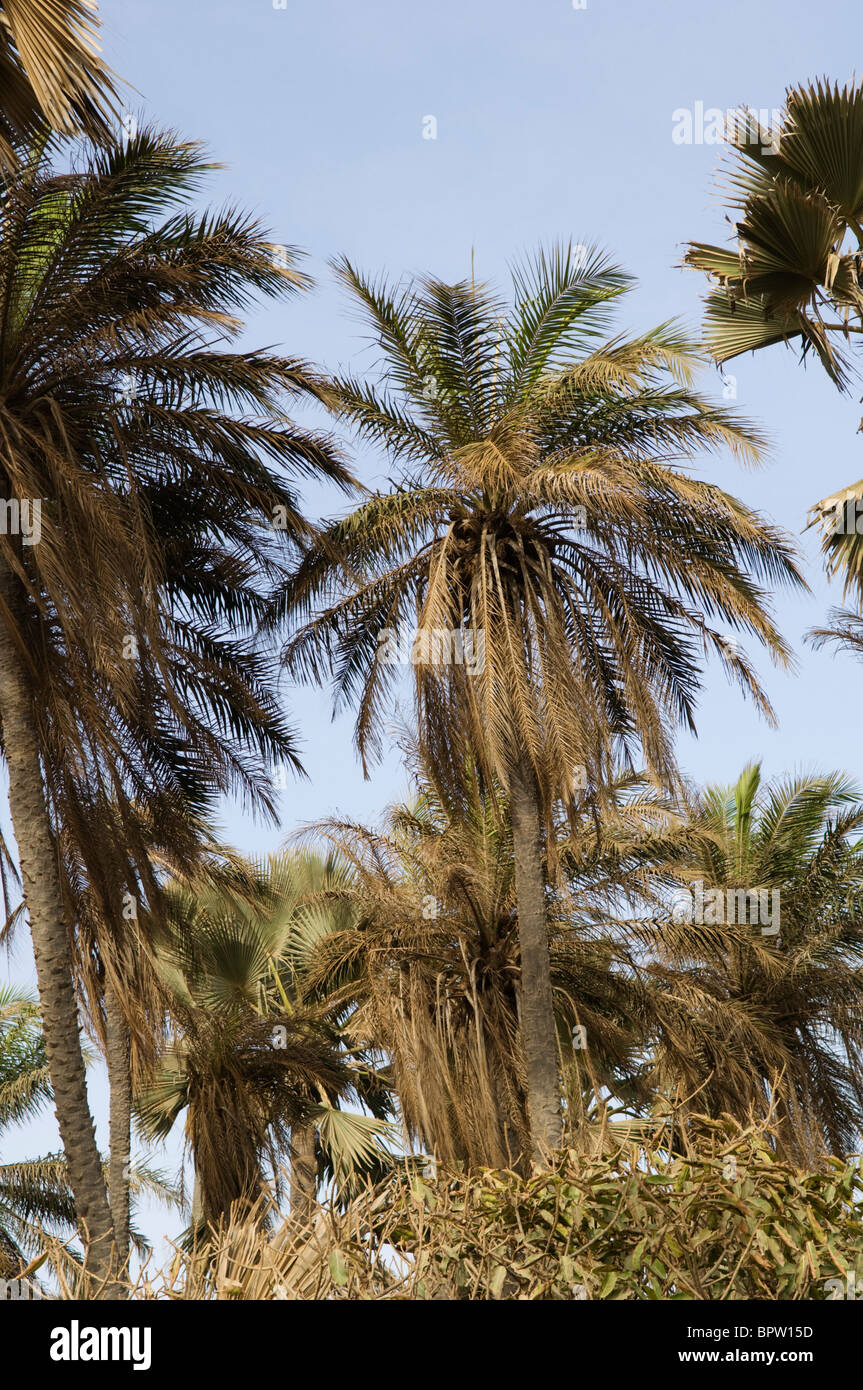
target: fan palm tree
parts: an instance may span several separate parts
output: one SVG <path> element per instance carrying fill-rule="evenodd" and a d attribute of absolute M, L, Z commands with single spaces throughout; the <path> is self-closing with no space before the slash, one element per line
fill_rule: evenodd
<path fill-rule="evenodd" d="M 514 302 L 509 307 L 484 285 L 427 278 L 397 289 L 372 283 L 345 260 L 338 272 L 360 306 L 383 357 L 380 385 L 345 375 L 333 381 L 333 401 L 362 437 L 382 446 L 401 474 L 391 488 L 368 497 L 349 515 L 324 526 L 289 580 L 280 610 L 300 626 L 285 651 L 292 672 L 319 682 L 333 680 L 336 705 L 358 699 L 357 743 L 365 764 L 379 749 L 386 702 L 398 687 L 400 660 L 413 669 L 418 729 L 438 765 L 449 766 L 457 730 L 466 732 L 487 781 L 497 776 L 508 795 L 514 841 L 521 981 L 519 1006 L 533 1140 L 538 1152 L 560 1141 L 561 1119 L 549 958 L 544 846 L 556 805 L 575 806 L 587 795 L 599 796 L 615 756 L 639 743 L 650 768 L 672 776 L 671 726 L 678 720 L 692 728 L 702 653 L 710 648 L 765 712 L 770 708 L 749 660 L 727 643 L 705 614 L 750 633 L 783 663 L 789 652 L 770 618 L 761 581 L 803 584 L 781 533 L 718 487 L 694 479 L 674 463 L 725 445 L 748 459 L 757 454 L 758 435 L 740 419 L 701 397 L 690 384 L 697 356 L 669 325 L 632 340 L 603 341 L 610 305 L 627 289 L 628 279 L 595 250 L 582 257 L 571 247 L 541 255 L 514 273 Z"/>
<path fill-rule="evenodd" d="M 310 856 L 282 854 L 249 869 L 246 887 L 194 882 L 171 889 L 168 934 L 159 952 L 159 967 L 171 997 L 172 1036 L 151 1084 L 138 1096 L 137 1109 L 149 1134 L 162 1139 L 185 1111 L 186 1135 L 193 1158 L 197 1197 L 193 1206 L 203 1225 L 217 1224 L 239 1202 L 252 1209 L 271 1182 L 280 1195 L 280 1155 L 288 1152 L 301 1171 L 292 1173 L 292 1214 L 304 1223 L 314 1202 L 320 1161 L 343 1193 L 362 1172 L 375 1173 L 381 1164 L 386 1124 L 379 1119 L 343 1110 L 339 1104 L 359 1094 L 380 1106 L 382 1087 L 344 1048 L 332 1006 L 311 1002 L 302 988 L 302 963 L 313 942 L 346 915 L 343 907 L 323 905 L 343 878 L 337 866 Z"/>
<path fill-rule="evenodd" d="M 96 6 L 93 0 L 4 0 L 0 7 L 0 165 L 14 168 L 20 148 L 40 134 L 47 122 L 56 132 L 73 135 L 86 134 L 94 138 L 106 138 L 117 109 L 117 94 L 113 75 L 99 56 Z"/>
<path fill-rule="evenodd" d="M 753 113 L 741 112 L 730 133 L 734 160 L 727 183 L 730 214 L 737 240 L 733 247 L 691 243 L 684 261 L 717 283 L 707 297 L 704 342 L 718 363 L 780 343 L 801 346 L 803 359 L 814 353 L 835 385 L 846 390 L 857 372 L 850 349 L 863 331 L 863 84 L 841 87 L 823 80 L 789 89 L 775 129 L 763 131 Z M 823 525 L 823 547 L 831 570 L 844 569 L 848 584 L 863 594 L 863 544 L 855 523 L 847 527 L 844 503 L 863 497 L 863 480 L 839 496 L 822 499 L 813 510 Z"/>
<path fill-rule="evenodd" d="M 334 1182 L 336 1195 L 353 1193 L 359 1183 L 380 1174 L 388 1163 L 381 1144 L 389 1132 L 383 1123 L 392 1113 L 391 1091 L 376 1064 L 377 1054 L 366 1049 L 355 1037 L 352 1004 L 345 1005 L 314 981 L 313 963 L 321 946 L 352 924 L 355 908 L 348 891 L 353 878 L 351 867 L 340 855 L 309 850 L 288 850 L 270 859 L 264 881 L 266 898 L 280 932 L 279 956 L 284 974 L 284 987 L 295 1009 L 320 1011 L 332 1036 L 350 1060 L 353 1089 L 375 1123 L 368 1124 L 363 1116 L 341 1108 L 321 1107 L 305 1125 L 296 1125 L 291 1134 L 291 1214 L 302 1225 L 312 1220 L 319 1183 Z M 377 1148 L 366 1142 L 377 1135 Z"/>
<path fill-rule="evenodd" d="M 79 1218 L 87 1234 L 91 1267 L 102 1278 L 109 1267 L 112 1226 L 85 1088 L 72 974 L 77 884 L 67 880 L 64 865 L 79 862 L 102 921 L 134 948 L 136 936 L 121 910 L 125 893 L 152 907 L 157 893 L 137 806 L 165 839 L 189 842 L 188 826 L 231 789 L 274 815 L 272 762 L 296 766 L 295 741 L 274 696 L 272 661 L 258 637 L 272 586 L 304 525 L 289 478 L 311 473 L 347 484 L 347 474 L 325 438 L 294 427 L 285 413 L 291 400 L 318 392 L 312 372 L 295 360 L 231 347 L 242 310 L 256 292 L 274 296 L 306 285 L 289 252 L 280 260 L 260 227 L 236 211 L 196 215 L 186 203 L 208 167 L 198 147 L 144 130 L 124 147 L 92 150 L 78 173 L 56 174 L 38 153 L 7 184 L 0 225 L 0 491 L 6 524 L 0 528 L 0 701 L 11 810 L 34 949 L 53 1092 Z M 98 833 L 106 805 L 113 805 L 120 834 Z M 114 961 L 105 936 L 102 962 L 110 973 Z"/>
<path fill-rule="evenodd" d="M 799 1162 L 826 1150 L 843 1156 L 857 1146 L 863 1125 L 863 800 L 846 777 L 805 775 L 762 784 L 759 765 L 751 764 L 732 787 L 711 787 L 691 800 L 687 817 L 694 853 L 676 869 L 679 884 L 686 885 L 686 911 L 675 911 L 641 937 L 649 946 L 648 973 L 657 992 L 654 1084 L 662 1095 L 684 1100 L 683 1110 L 712 1114 L 730 1113 L 743 1122 L 772 1115 L 785 1156 Z"/>

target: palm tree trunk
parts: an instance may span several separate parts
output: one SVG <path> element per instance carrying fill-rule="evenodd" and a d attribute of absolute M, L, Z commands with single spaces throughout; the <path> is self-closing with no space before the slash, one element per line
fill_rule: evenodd
<path fill-rule="evenodd" d="M 511 1112 L 510 1092 L 497 1066 L 491 1069 L 490 1082 L 499 1124 L 499 1138 L 500 1154 L 488 1155 L 487 1164 L 493 1167 L 503 1166 L 528 1175 L 530 1155 L 525 1152 L 524 1138 L 520 1137 Z"/>
<path fill-rule="evenodd" d="M 558 1058 L 551 980 L 545 883 L 542 853 L 542 824 L 538 791 L 534 770 L 523 755 L 511 770 L 509 789 L 514 851 L 521 967 L 519 1011 L 525 1057 L 528 1101 L 534 1158 L 542 1160 L 548 1151 L 560 1145 L 562 1136 Z"/>
<path fill-rule="evenodd" d="M 297 1225 L 305 1227 L 311 1224 L 316 1206 L 317 1182 L 317 1163 L 315 1151 L 315 1125 L 295 1126 L 291 1136 L 290 1208 L 292 1219 Z"/>
<path fill-rule="evenodd" d="M 10 612 L 14 612 L 14 578 L 4 563 L 0 563 L 0 596 L 7 610 L 7 617 L 0 616 L 0 714 L 9 779 L 9 803 L 23 882 L 23 895 L 31 929 L 45 1042 L 56 1112 L 78 1218 L 85 1243 L 87 1269 L 102 1283 L 107 1297 L 116 1292 L 111 1283 L 113 1229 L 94 1126 L 89 1108 L 72 965 L 70 938 L 65 921 L 59 871 L 43 785 L 38 734 L 24 660 L 8 625 Z"/>
<path fill-rule="evenodd" d="M 196 1168 L 194 1172 L 191 1211 L 191 1223 L 196 1236 L 199 1228 L 203 1222 L 203 1204 L 200 1179 Z"/>
<path fill-rule="evenodd" d="M 128 1030 L 114 991 L 106 981 L 105 990 L 106 1032 L 106 1059 L 110 1091 L 109 1114 L 110 1143 L 109 1178 L 109 1200 L 114 1232 L 118 1272 L 122 1273 L 128 1259 L 130 1242 L 130 1179 L 132 1098 Z"/>

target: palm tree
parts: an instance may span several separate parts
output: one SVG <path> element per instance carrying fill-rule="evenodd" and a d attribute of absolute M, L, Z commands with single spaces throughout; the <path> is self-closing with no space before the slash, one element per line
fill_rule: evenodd
<path fill-rule="evenodd" d="M 30 1261 L 44 1252 L 45 1234 L 57 1237 L 66 1244 L 71 1268 L 77 1263 L 72 1246 L 77 1226 L 76 1213 L 64 1154 L 49 1154 L 41 1158 L 0 1164 L 0 1278 L 15 1279 Z M 51 1085 L 37 1002 L 28 992 L 0 986 L 0 1132 L 34 1117 L 51 1100 Z M 172 1204 L 177 1202 L 177 1194 L 163 1176 L 145 1164 L 137 1164 L 132 1182 L 134 1192 L 147 1191 Z M 146 1249 L 143 1238 L 135 1231 L 131 1232 L 138 1250 Z"/>
<path fill-rule="evenodd" d="M 686 264 L 707 274 L 716 284 L 707 297 L 704 342 L 718 363 L 780 343 L 801 346 L 803 359 L 814 353 L 837 388 L 848 389 L 855 373 L 849 347 L 863 331 L 863 84 L 841 88 L 824 80 L 789 89 L 775 130 L 762 130 L 753 114 L 743 111 L 730 132 L 735 161 L 726 186 L 737 242 L 731 248 L 693 242 L 685 258 Z M 863 593 L 863 546 L 855 524 L 848 528 L 840 514 L 846 499 L 861 499 L 862 482 L 853 484 L 846 495 L 822 499 L 813 510 L 824 526 L 822 545 L 831 570 L 844 569 L 849 584 Z"/>
<path fill-rule="evenodd" d="M 81 823 L 95 826 L 103 848 L 96 865 L 108 879 L 109 889 L 92 879 L 93 856 L 81 854 L 74 835 L 59 835 L 65 883 L 70 895 L 70 916 L 75 925 L 75 970 L 86 1026 L 104 1055 L 108 1075 L 110 1155 L 108 1188 L 117 1263 L 121 1268 L 129 1253 L 130 1227 L 133 1090 L 150 1082 L 166 1032 L 165 1012 L 169 1002 L 157 968 L 155 949 L 167 910 L 164 881 L 191 873 L 229 883 L 247 877 L 240 859 L 218 841 L 205 821 L 159 812 L 165 809 L 155 791 L 146 806 L 135 804 L 120 816 L 116 803 L 92 801 L 82 809 Z M 134 896 L 126 891 L 122 921 L 112 909 L 110 886 L 121 880 L 130 883 L 128 860 L 135 856 L 139 871 Z"/>
<path fill-rule="evenodd" d="M 102 139 L 109 133 L 110 123 L 117 110 L 117 95 L 113 75 L 99 56 L 96 6 L 89 0 L 5 0 L 0 6 L 0 88 L 3 94 L 0 112 L 0 166 L 15 167 L 19 149 L 41 133 L 46 122 L 56 131 L 66 134 L 85 134 Z"/>
<path fill-rule="evenodd" d="M 391 806 L 382 829 L 332 819 L 313 827 L 354 870 L 341 893 L 354 910 L 343 927 L 320 937 L 308 961 L 307 976 L 330 1000 L 349 1009 L 351 1034 L 361 1043 L 386 1055 L 409 1137 L 448 1165 L 523 1166 L 531 1153 L 524 1059 L 518 1024 L 518 913 L 511 822 L 499 786 L 486 786 L 466 751 L 459 781 L 447 787 L 414 750 L 415 800 Z M 667 862 L 670 850 L 654 817 L 661 807 L 628 779 L 621 779 L 599 824 L 590 812 L 556 829 L 563 876 L 549 902 L 549 948 L 557 1043 L 568 1091 L 568 1142 L 579 1143 L 590 1105 L 610 1090 L 624 1092 L 643 1048 L 650 1003 L 621 948 L 616 916 L 622 896 L 647 901 L 651 861 Z"/>
<path fill-rule="evenodd" d="M 199 148 L 144 130 L 124 147 L 92 151 L 79 172 L 56 174 L 38 154 L 7 185 L 0 229 L 0 426 L 4 443 L 0 483 L 6 523 L 0 530 L 0 701 L 12 815 L 35 957 L 53 1092 L 79 1218 L 87 1235 L 92 1269 L 105 1278 L 113 1229 L 84 1084 L 72 966 L 78 884 L 64 870 L 77 861 L 103 921 L 134 950 L 141 939 L 121 911 L 125 893 L 152 909 L 157 891 L 140 822 L 143 807 L 163 838 L 189 843 L 188 826 L 228 790 L 274 814 L 271 763 L 296 765 L 295 741 L 274 696 L 272 663 L 258 636 L 272 584 L 304 525 L 288 478 L 306 474 L 348 480 L 326 438 L 293 427 L 285 411 L 292 400 L 319 390 L 302 362 L 230 346 L 252 294 L 280 294 L 306 285 L 289 256 L 286 269 L 260 227 L 237 212 L 196 215 L 185 204 L 207 168 Z M 107 805 L 113 806 L 120 834 L 97 833 Z M 123 985 L 104 934 L 102 964 Z"/>
<path fill-rule="evenodd" d="M 373 1123 L 351 1111 L 322 1105 L 306 1124 L 295 1126 L 291 1134 L 291 1215 L 302 1225 L 312 1221 L 319 1183 L 334 1183 L 336 1196 L 352 1194 L 360 1183 L 381 1174 L 389 1163 L 381 1145 L 389 1133 L 385 1123 L 392 1114 L 391 1091 L 376 1064 L 377 1054 L 365 1048 L 355 1035 L 352 1004 L 345 1005 L 315 981 L 313 965 L 321 946 L 353 924 L 355 908 L 348 891 L 353 879 L 351 867 L 339 854 L 308 848 L 301 851 L 288 850 L 270 859 L 264 881 L 268 911 L 279 932 L 278 955 L 285 989 L 294 1010 L 310 1010 L 324 1018 L 330 1035 L 350 1062 L 353 1092 L 371 1114 Z M 366 1142 L 376 1138 L 376 1147 Z"/>
<path fill-rule="evenodd" d="M 197 1211 L 204 1226 L 218 1224 L 238 1202 L 251 1210 L 272 1183 L 279 1198 L 281 1153 L 292 1153 L 292 1215 L 305 1225 L 317 1190 L 319 1158 L 343 1193 L 360 1173 L 379 1169 L 386 1126 L 377 1119 L 343 1110 L 340 1104 L 358 1093 L 379 1101 L 380 1085 L 369 1088 L 361 1058 L 358 1066 L 344 1048 L 332 1007 L 308 1000 L 302 986 L 302 964 L 312 942 L 345 913 L 322 905 L 342 879 L 337 866 L 309 856 L 283 854 L 248 869 L 247 886 L 194 882 L 172 888 L 169 933 L 159 952 L 159 967 L 170 994 L 173 1031 L 151 1084 L 138 1096 L 137 1107 L 149 1134 L 163 1139 L 185 1111 L 186 1134 L 194 1164 Z"/>
<path fill-rule="evenodd" d="M 52 1155 L 39 1159 L 0 1165 L 0 1277 L 14 1279 L 42 1247 L 40 1224 L 49 1232 L 65 1238 L 75 1233 L 75 1210 L 62 1159 Z M 24 992 L 0 986 L 0 1132 L 37 1114 L 50 1097 L 50 1082 L 36 1000 Z"/>
<path fill-rule="evenodd" d="M 842 1156 L 854 1149 L 863 1130 L 863 848 L 863 802 L 859 791 L 844 776 L 800 776 L 762 784 L 759 764 L 750 764 L 732 787 L 710 787 L 690 800 L 685 821 L 693 838 L 688 863 L 678 863 L 675 871 L 687 894 L 685 912 L 676 911 L 639 936 L 648 949 L 648 973 L 657 992 L 653 1082 L 661 1094 L 684 1101 L 681 1109 L 718 1116 L 727 1111 L 743 1122 L 772 1115 L 784 1155 L 799 1162 L 826 1150 Z"/>
<path fill-rule="evenodd" d="M 533 1142 L 538 1151 L 559 1141 L 561 1126 L 543 855 L 556 804 L 574 808 L 585 795 L 599 796 L 615 755 L 639 742 L 650 766 L 669 778 L 673 772 L 670 726 L 678 720 L 692 728 L 701 654 L 710 647 L 767 714 L 770 708 L 748 659 L 732 649 L 701 611 L 749 632 L 783 663 L 789 654 L 768 613 L 760 579 L 803 584 L 781 533 L 717 487 L 694 479 L 673 463 L 724 445 L 748 459 L 757 454 L 758 437 L 742 420 L 698 395 L 690 384 L 697 356 L 669 325 L 632 340 L 601 341 L 610 305 L 627 287 L 627 278 L 596 251 L 579 257 L 570 246 L 540 256 L 514 273 L 514 302 L 510 308 L 484 285 L 425 279 L 396 290 L 370 282 L 344 260 L 338 273 L 362 308 L 383 358 L 383 385 L 343 376 L 332 383 L 336 406 L 362 437 L 382 446 L 402 474 L 390 490 L 369 495 L 349 516 L 325 525 L 292 576 L 279 611 L 301 625 L 285 651 L 291 671 L 319 682 L 333 680 L 336 705 L 358 699 L 357 743 L 365 764 L 380 748 L 383 713 L 399 679 L 399 659 L 413 667 L 417 725 L 436 765 L 449 767 L 457 732 L 466 731 L 486 781 L 497 777 L 508 794 L 514 843 L 521 981 L 519 1006 Z"/>
<path fill-rule="evenodd" d="M 530 1150 L 523 1059 L 517 1021 L 517 920 L 510 826 L 499 796 L 486 795 L 476 772 L 466 763 L 461 785 L 447 791 L 435 786 L 432 775 L 417 769 L 418 795 L 413 804 L 392 806 L 382 829 L 332 819 L 312 827 L 352 869 L 338 894 L 349 909 L 340 926 L 310 944 L 306 972 L 310 985 L 347 1013 L 351 1036 L 366 1048 L 384 1054 L 409 1137 L 448 1164 L 511 1166 Z"/>

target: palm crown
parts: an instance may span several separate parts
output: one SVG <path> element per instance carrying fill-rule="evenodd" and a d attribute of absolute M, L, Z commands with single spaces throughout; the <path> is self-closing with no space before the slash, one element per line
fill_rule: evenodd
<path fill-rule="evenodd" d="M 382 1117 L 387 1108 L 383 1089 L 358 1054 L 344 1047 L 338 1006 L 317 999 L 305 988 L 305 962 L 313 945 L 346 920 L 346 909 L 338 897 L 345 871 L 335 862 L 310 855 L 284 854 L 210 881 L 204 876 L 171 886 L 168 932 L 159 949 L 156 963 L 167 990 L 170 1044 L 138 1102 L 147 1132 L 163 1138 L 185 1111 L 187 1137 L 192 1148 L 203 1220 L 213 1223 L 230 1214 L 233 1202 L 254 1204 L 266 1189 L 268 1172 L 279 1192 L 282 1161 L 300 1130 L 317 1130 L 321 1173 L 335 1179 L 336 1192 L 347 1192 L 362 1174 L 381 1166 L 386 1123 L 339 1107 L 341 1102 L 362 1093 Z M 318 1173 L 312 1175 L 312 1201 Z"/>
<path fill-rule="evenodd" d="M 314 827 L 354 869 L 340 893 L 353 910 L 338 929 L 318 939 L 307 972 L 331 1000 L 351 1005 L 351 1033 L 385 1050 L 407 1129 L 446 1163 L 528 1165 L 530 1137 L 519 1012 L 518 907 L 511 822 L 498 784 L 484 784 L 464 747 L 460 782 L 450 786 L 436 779 L 417 747 L 412 757 L 418 792 L 412 803 L 392 805 L 382 829 L 332 819 Z M 567 1092 L 567 1138 L 573 1145 L 585 1142 L 584 1120 L 605 1094 L 619 1094 L 638 1067 L 651 1010 L 649 995 L 630 967 L 626 941 L 615 918 L 621 900 L 651 902 L 654 865 L 664 866 L 670 852 L 664 801 L 637 779 L 625 776 L 611 790 L 613 805 L 599 821 L 586 809 L 573 826 L 561 818 L 558 847 L 562 870 L 549 904 L 549 947 L 557 1041 Z M 590 1039 L 589 1051 L 580 1047 L 581 1033 Z"/>
<path fill-rule="evenodd" d="M 765 611 L 763 592 L 752 577 L 800 583 L 786 543 L 774 529 L 718 488 L 684 475 L 671 461 L 725 445 L 747 459 L 757 453 L 758 435 L 731 413 L 704 400 L 690 386 L 695 353 L 669 326 L 634 340 L 599 341 L 611 304 L 628 286 L 623 274 L 594 252 L 582 266 L 572 249 L 561 249 L 516 271 L 510 309 L 484 286 L 424 280 L 400 292 L 372 284 L 345 262 L 339 273 L 359 302 L 383 353 L 381 386 L 342 376 L 333 385 L 338 407 L 364 438 L 380 443 L 403 473 L 393 490 L 374 494 L 349 516 L 328 526 L 297 569 L 286 599 L 291 614 L 307 621 L 287 648 L 293 669 L 319 678 L 333 671 L 337 700 L 359 697 L 358 742 L 363 755 L 374 750 L 385 700 L 397 678 L 396 666 L 377 659 L 385 634 L 403 625 L 432 632 L 458 629 L 484 634 L 484 668 L 465 680 L 464 666 L 418 661 L 414 669 L 424 728 L 442 733 L 437 747 L 445 759 L 444 710 L 454 700 L 489 768 L 507 778 L 517 749 L 527 751 L 545 786 L 568 799 L 574 765 L 597 764 L 597 729 L 628 739 L 637 732 L 654 764 L 668 767 L 665 715 L 691 722 L 698 680 L 697 651 L 707 644 L 767 709 L 750 663 L 705 618 L 705 611 L 752 633 L 782 660 L 788 652 Z"/>
<path fill-rule="evenodd" d="M 711 787 L 695 799 L 684 822 L 696 836 L 686 864 L 677 867 L 686 884 L 721 890 L 726 904 L 722 913 L 703 911 L 704 922 L 662 921 L 648 933 L 655 961 L 650 971 L 659 990 L 657 1068 L 663 1085 L 674 1075 L 679 1099 L 716 1115 L 726 1110 L 742 1121 L 773 1111 L 785 1155 L 798 1159 L 826 1149 L 842 1155 L 856 1144 L 863 1116 L 861 1001 L 863 859 L 859 850 L 863 811 L 858 790 L 843 777 L 806 775 L 762 784 L 758 765 L 750 765 L 732 787 Z M 772 895 L 769 925 L 752 921 L 752 898 L 741 914 L 742 890 Z"/>
<path fill-rule="evenodd" d="M 347 475 L 325 438 L 293 428 L 284 410 L 291 398 L 316 392 L 315 378 L 300 361 L 225 348 L 241 326 L 236 314 L 256 292 L 275 296 L 306 284 L 291 262 L 282 270 L 260 228 L 237 213 L 196 216 L 182 206 L 208 168 L 197 147 L 145 131 L 125 147 L 97 153 L 80 173 L 63 176 L 38 157 L 8 185 L 0 249 L 3 306 L 0 330 L 4 497 L 41 500 L 41 538 L 32 546 L 3 536 L 3 555 L 19 581 L 18 626 L 25 651 L 51 650 L 51 660 L 38 663 L 46 741 L 55 745 L 49 763 L 86 772 L 85 788 L 116 769 L 105 787 L 107 796 L 151 801 L 162 777 L 193 807 L 205 796 L 217 764 L 220 789 L 267 797 L 271 759 L 296 760 L 284 718 L 266 689 L 267 664 L 252 640 L 266 613 L 267 587 L 303 525 L 288 477 L 320 472 L 345 484 Z M 253 762 L 217 736 L 221 727 L 259 754 Z"/>

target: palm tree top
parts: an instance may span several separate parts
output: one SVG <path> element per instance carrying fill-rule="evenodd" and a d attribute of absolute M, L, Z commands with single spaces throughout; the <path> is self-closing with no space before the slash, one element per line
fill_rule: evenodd
<path fill-rule="evenodd" d="M 845 1155 L 859 1143 L 861 1104 L 863 915 L 863 802 L 859 788 L 844 774 L 801 773 L 762 781 L 760 764 L 752 762 L 730 786 L 710 786 L 681 809 L 688 842 L 670 863 L 679 884 L 708 890 L 698 913 L 633 925 L 633 933 L 647 949 L 646 968 L 659 993 L 656 1002 L 656 1081 L 710 1114 L 771 1115 L 783 1153 L 808 1162 L 822 1149 Z M 759 915 L 769 896 L 769 918 Z"/>
<path fill-rule="evenodd" d="M 525 471 L 556 444 L 556 452 L 571 452 L 566 435 L 547 437 L 568 406 L 607 391 L 624 396 L 670 375 L 667 392 L 654 402 L 668 420 L 661 440 L 677 455 L 724 444 L 753 463 L 766 442 L 752 426 L 698 398 L 698 431 L 689 420 L 673 424 L 695 404 L 695 397 L 676 396 L 671 386 L 689 387 L 702 358 L 697 346 L 671 321 L 633 340 L 606 338 L 615 303 L 635 282 L 599 248 L 558 244 L 511 267 L 512 293 L 509 302 L 490 286 L 474 279 L 451 283 L 423 274 L 398 285 L 366 277 L 346 257 L 333 262 L 336 275 L 355 300 L 369 328 L 385 380 L 380 387 L 346 374 L 335 379 L 337 404 L 360 434 L 384 446 L 394 460 L 441 469 L 442 480 L 469 489 L 486 484 L 490 494 L 520 482 Z M 486 444 L 484 454 L 471 447 Z"/>
<path fill-rule="evenodd" d="M 317 681 L 332 679 L 336 705 L 358 700 L 357 744 L 364 759 L 380 750 L 380 718 L 398 678 L 397 667 L 377 658 L 385 634 L 404 629 L 485 633 L 485 673 L 460 697 L 466 720 L 483 723 L 474 744 L 490 748 L 491 765 L 500 772 L 510 761 L 513 736 L 527 748 L 536 768 L 584 763 L 602 725 L 627 746 L 637 735 L 655 766 L 670 767 L 670 723 L 693 724 L 699 653 L 711 649 L 769 716 L 769 705 L 747 657 L 729 648 L 713 617 L 750 633 L 783 663 L 791 654 L 768 615 L 765 583 L 803 584 L 788 539 L 719 487 L 695 479 L 691 466 L 697 455 L 727 446 L 743 461 L 756 461 L 765 441 L 734 412 L 701 396 L 691 384 L 701 355 L 674 323 L 633 338 L 607 338 L 610 311 L 632 281 L 597 248 L 542 250 L 513 271 L 511 303 L 473 279 L 452 284 L 424 275 L 397 287 L 366 278 L 347 260 L 335 267 L 370 329 L 377 355 L 373 379 L 342 373 L 330 384 L 333 405 L 362 438 L 379 446 L 399 471 L 388 488 L 369 494 L 350 515 L 325 524 L 290 577 L 277 612 L 300 624 L 284 655 L 294 673 Z M 432 733 L 440 725 L 444 684 L 462 679 L 453 665 L 442 679 L 416 665 L 417 688 Z"/>
<path fill-rule="evenodd" d="M 712 784 L 696 795 L 690 806 L 691 823 L 699 825 L 705 836 L 700 867 L 712 883 L 747 883 L 749 887 L 788 884 L 802 869 L 809 874 L 813 857 L 826 840 L 825 854 L 841 847 L 843 855 L 854 854 L 863 842 L 863 795 L 853 779 L 841 773 L 800 772 L 763 781 L 761 762 L 753 761 L 746 765 L 734 783 L 727 785 Z"/>

